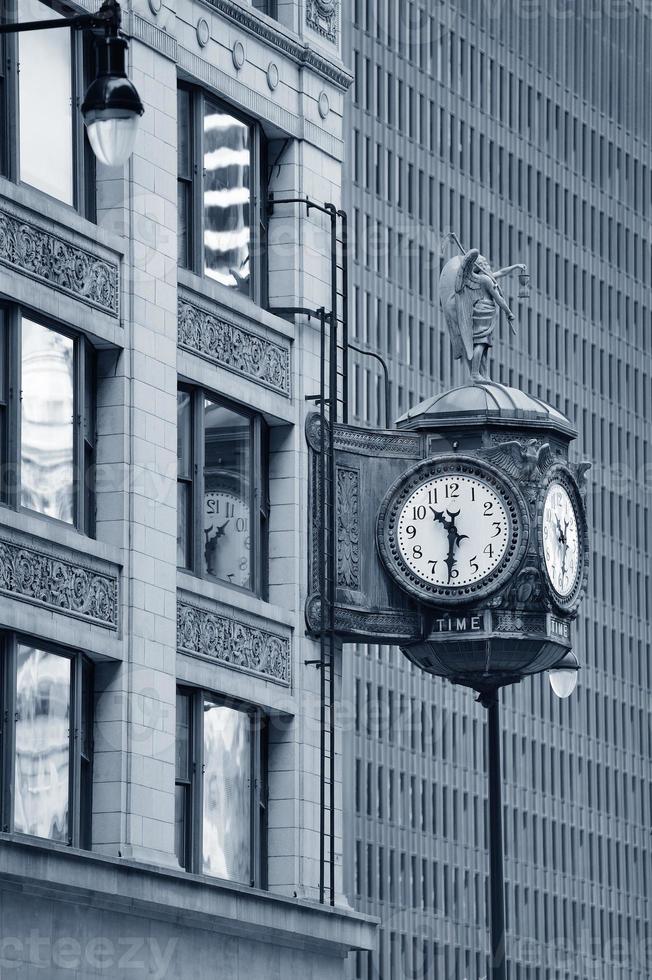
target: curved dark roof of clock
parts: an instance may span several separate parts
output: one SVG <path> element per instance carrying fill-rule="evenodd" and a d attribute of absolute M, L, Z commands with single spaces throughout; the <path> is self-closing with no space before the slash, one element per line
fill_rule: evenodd
<path fill-rule="evenodd" d="M 483 382 L 460 386 L 429 398 L 411 409 L 397 421 L 397 427 L 407 429 L 440 428 L 452 425 L 473 425 L 483 422 L 504 424 L 517 422 L 526 427 L 542 428 L 550 427 L 575 436 L 576 430 L 572 423 L 560 412 L 540 399 L 519 390 L 494 382 Z"/>

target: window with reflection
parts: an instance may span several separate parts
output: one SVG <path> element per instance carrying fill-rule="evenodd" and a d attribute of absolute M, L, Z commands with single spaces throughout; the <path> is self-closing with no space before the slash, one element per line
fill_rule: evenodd
<path fill-rule="evenodd" d="M 264 757 L 264 717 L 258 709 L 224 699 L 203 691 L 180 689 L 177 695 L 177 729 L 175 845 L 179 864 L 187 870 L 250 885 L 264 886 L 264 856 L 266 793 Z"/>
<path fill-rule="evenodd" d="M 11 719 L 11 730 L 6 731 L 6 743 L 13 750 L 6 755 L 3 788 L 3 826 L 13 832 L 81 847 L 90 847 L 92 775 L 92 705 L 93 691 L 91 662 L 78 653 L 70 653 L 33 643 L 8 634 L 4 638 L 3 669 L 3 693 L 5 717 Z"/>
<path fill-rule="evenodd" d="M 252 0 L 252 6 L 256 9 L 266 14 L 271 17 L 276 18 L 278 17 L 277 4 L 277 0 Z"/>
<path fill-rule="evenodd" d="M 2 166 L 6 175 L 43 192 L 93 219 L 95 207 L 95 164 L 78 106 L 82 101 L 93 69 L 91 42 L 86 32 L 60 28 L 24 32 L 5 36 L 3 40 L 4 51 L 3 68 L 7 74 L 2 87 L 4 118 L 15 130 L 8 142 Z M 13 16 L 21 22 L 61 19 L 74 11 L 63 4 L 39 0 L 13 0 Z M 43 65 L 47 65 L 47 80 L 43 73 Z"/>
<path fill-rule="evenodd" d="M 267 470 L 267 432 L 261 417 L 202 390 L 181 388 L 178 393 L 178 504 L 177 543 L 178 565 L 198 575 L 263 595 L 266 586 Z"/>
<path fill-rule="evenodd" d="M 93 480 L 95 445 L 95 351 L 84 337 L 42 321 L 15 306 L 0 309 L 0 445 L 2 449 L 4 502 L 74 526 L 88 534 L 94 531 L 94 499 Z M 19 384 L 10 384 L 8 378 L 19 378 Z"/>
<path fill-rule="evenodd" d="M 264 142 L 258 125 L 233 113 L 229 108 L 200 89 L 183 86 L 178 91 L 178 254 L 180 265 L 250 297 L 260 303 L 264 302 L 263 251 L 266 218 L 262 192 Z"/>

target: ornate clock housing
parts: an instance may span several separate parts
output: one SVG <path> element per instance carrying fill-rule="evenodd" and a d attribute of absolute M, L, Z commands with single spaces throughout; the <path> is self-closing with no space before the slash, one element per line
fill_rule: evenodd
<path fill-rule="evenodd" d="M 563 610 L 573 610 L 579 602 L 583 588 L 588 560 L 586 525 L 583 504 L 575 484 L 565 467 L 554 467 L 547 476 L 539 504 L 538 523 L 539 546 L 548 590 L 555 604 Z"/>
<path fill-rule="evenodd" d="M 469 603 L 498 589 L 519 563 L 527 544 L 528 532 L 527 511 L 520 492 L 493 467 L 473 458 L 454 455 L 431 459 L 414 467 L 392 486 L 380 510 L 377 528 L 378 548 L 387 568 L 402 588 L 413 596 L 431 603 L 447 605 Z"/>

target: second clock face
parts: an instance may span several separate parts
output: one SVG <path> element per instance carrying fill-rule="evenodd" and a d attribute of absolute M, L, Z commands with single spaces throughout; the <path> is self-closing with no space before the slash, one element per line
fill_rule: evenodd
<path fill-rule="evenodd" d="M 548 576 L 554 590 L 562 599 L 566 599 L 574 592 L 580 573 L 580 554 L 577 516 L 568 492 L 563 483 L 554 481 L 550 484 L 546 494 L 543 513 L 543 536 L 545 565 Z"/>
<path fill-rule="evenodd" d="M 475 477 L 448 474 L 430 479 L 417 487 L 407 499 L 400 512 L 396 526 L 398 548 L 404 561 L 413 572 L 426 582 L 451 589 L 462 588 L 478 584 L 495 570 L 505 556 L 510 541 L 511 527 L 507 509 L 498 492 L 487 483 Z"/>

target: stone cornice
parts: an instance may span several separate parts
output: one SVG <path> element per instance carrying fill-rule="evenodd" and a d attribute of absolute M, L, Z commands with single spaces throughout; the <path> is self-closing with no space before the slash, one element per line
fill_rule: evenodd
<path fill-rule="evenodd" d="M 276 25 L 258 16 L 253 10 L 245 8 L 233 0 L 202 0 L 203 3 L 215 10 L 250 33 L 262 39 L 286 55 L 301 67 L 307 67 L 345 91 L 350 87 L 354 78 L 341 64 L 337 64 L 309 46 L 303 44 L 295 37 L 289 36 L 286 28 L 280 24 Z"/>

